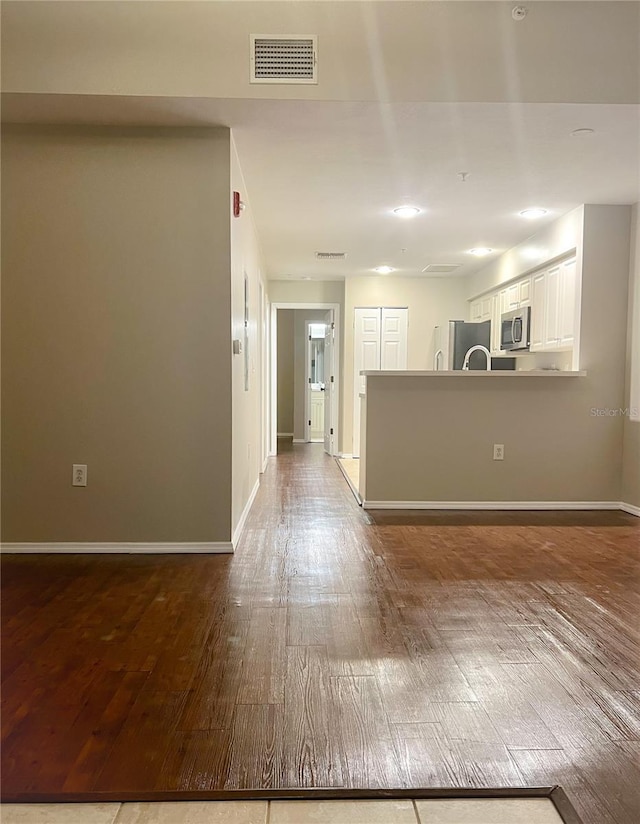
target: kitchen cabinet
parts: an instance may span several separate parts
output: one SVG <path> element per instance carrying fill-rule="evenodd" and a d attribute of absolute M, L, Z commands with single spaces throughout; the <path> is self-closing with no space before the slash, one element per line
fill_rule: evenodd
<path fill-rule="evenodd" d="M 531 278 L 527 277 L 508 286 L 500 292 L 502 313 L 506 313 L 530 304 L 531 294 Z"/>
<path fill-rule="evenodd" d="M 532 287 L 531 338 L 530 351 L 564 351 L 573 348 L 575 335 L 576 297 L 576 260 L 573 258 L 553 266 L 534 276 Z"/>
<path fill-rule="evenodd" d="M 544 325 L 545 315 L 543 310 L 544 308 L 546 288 L 546 272 L 541 272 L 533 276 L 532 283 L 532 307 L 530 325 L 530 352 L 541 351 L 544 349 Z"/>
<path fill-rule="evenodd" d="M 492 295 L 491 324 L 491 345 L 490 347 L 492 356 L 498 356 L 504 354 L 500 344 L 501 318 L 502 309 L 501 300 L 501 296 L 498 292 Z"/>
<path fill-rule="evenodd" d="M 517 308 L 530 305 L 531 303 L 532 279 L 528 277 L 519 282 L 519 303 Z"/>
<path fill-rule="evenodd" d="M 508 312 L 518 308 L 519 304 L 520 287 L 519 283 L 509 285 L 502 293 L 503 297 L 502 306 L 503 304 L 503 312 Z"/>
<path fill-rule="evenodd" d="M 558 340 L 558 318 L 560 283 L 560 274 L 561 270 L 560 266 L 555 266 L 547 271 L 543 310 L 544 316 L 543 349 L 547 350 L 553 350 Z"/>
<path fill-rule="evenodd" d="M 561 275 L 559 295 L 558 328 L 558 337 L 560 346 L 564 350 L 573 348 L 575 337 L 575 332 L 577 308 L 576 302 L 577 292 L 577 274 L 576 259 L 563 262 Z"/>
<path fill-rule="evenodd" d="M 473 322 L 482 322 L 492 319 L 493 299 L 493 295 L 487 295 L 472 302 L 471 306 L 470 319 Z"/>
<path fill-rule="evenodd" d="M 531 305 L 530 352 L 571 350 L 574 344 L 577 288 L 576 259 L 571 258 L 537 273 L 522 278 L 502 288 L 470 302 L 470 319 L 474 322 L 491 321 L 491 352 L 493 356 L 506 355 L 500 346 L 501 314 Z"/>

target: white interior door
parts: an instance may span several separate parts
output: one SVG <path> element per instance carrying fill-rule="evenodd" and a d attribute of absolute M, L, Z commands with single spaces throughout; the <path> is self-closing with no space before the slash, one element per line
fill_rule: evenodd
<path fill-rule="evenodd" d="M 381 311 L 381 352 L 380 369 L 385 370 L 406 370 L 407 364 L 408 308 L 389 308 L 383 307 Z"/>
<path fill-rule="evenodd" d="M 329 310 L 325 316 L 324 367 L 324 451 L 330 455 L 335 454 L 335 437 L 334 432 L 337 413 L 334 409 L 335 397 L 335 333 L 334 310 Z"/>
<path fill-rule="evenodd" d="M 380 307 L 366 308 L 355 307 L 354 330 L 354 385 L 353 408 L 353 438 L 352 453 L 354 457 L 358 457 L 360 453 L 360 394 L 365 391 L 366 380 L 359 373 L 364 370 L 379 370 L 381 362 L 381 311 Z"/>

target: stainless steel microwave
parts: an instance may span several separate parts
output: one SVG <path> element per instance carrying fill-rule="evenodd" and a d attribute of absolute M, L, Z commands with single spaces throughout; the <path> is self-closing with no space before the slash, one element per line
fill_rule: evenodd
<path fill-rule="evenodd" d="M 530 319 L 531 307 L 527 306 L 502 314 L 500 328 L 500 348 L 507 351 L 528 350 L 530 345 Z"/>

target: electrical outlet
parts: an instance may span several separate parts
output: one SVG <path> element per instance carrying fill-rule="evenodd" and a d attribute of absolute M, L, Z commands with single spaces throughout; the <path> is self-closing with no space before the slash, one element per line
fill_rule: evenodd
<path fill-rule="evenodd" d="M 87 465 L 78 465 L 74 464 L 72 474 L 72 485 L 86 487 L 87 485 Z"/>
<path fill-rule="evenodd" d="M 493 461 L 500 461 L 504 460 L 504 444 L 493 444 Z"/>

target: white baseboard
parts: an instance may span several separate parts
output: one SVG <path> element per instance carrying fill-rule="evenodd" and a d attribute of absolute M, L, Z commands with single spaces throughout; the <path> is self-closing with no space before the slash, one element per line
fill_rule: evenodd
<path fill-rule="evenodd" d="M 190 553 L 205 554 L 232 553 L 234 550 L 232 542 L 79 542 L 73 542 L 11 543 L 3 542 L 0 547 L 3 554 L 33 554 L 37 553 L 48 554 L 159 554 L 186 554 Z"/>
<path fill-rule="evenodd" d="M 371 501 L 365 500 L 362 505 L 364 509 L 397 510 L 616 510 L 623 507 L 619 502 L 548 501 Z"/>
<path fill-rule="evenodd" d="M 353 459 L 353 457 L 352 453 L 339 453 L 338 457 L 340 458 L 349 459 Z"/>
<path fill-rule="evenodd" d="M 277 435 L 278 438 L 291 437 L 293 437 L 294 432 L 281 433 L 283 432 L 278 432 Z"/>
<path fill-rule="evenodd" d="M 293 443 L 296 444 L 304 444 L 308 442 L 306 439 L 299 439 L 293 438 Z"/>
<path fill-rule="evenodd" d="M 244 508 L 233 534 L 232 541 L 233 551 L 237 547 L 245 525 L 249 512 L 257 494 L 260 484 L 260 479 L 258 478 L 255 483 L 251 493 Z"/>
<path fill-rule="evenodd" d="M 267 468 L 270 455 L 268 453 L 264 460 L 262 467 L 261 473 L 264 474 Z"/>
<path fill-rule="evenodd" d="M 623 502 L 621 502 L 619 506 L 624 511 L 635 516 L 640 517 L 640 507 L 630 504 Z"/>

